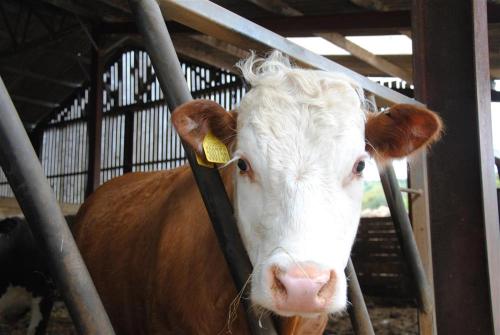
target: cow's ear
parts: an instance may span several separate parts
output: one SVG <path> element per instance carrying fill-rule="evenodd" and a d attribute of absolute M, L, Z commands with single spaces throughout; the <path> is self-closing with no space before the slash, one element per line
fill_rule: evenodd
<path fill-rule="evenodd" d="M 378 161 L 382 163 L 393 158 L 401 158 L 409 155 L 420 149 L 425 148 L 440 138 L 443 126 L 440 117 L 435 113 L 425 108 L 407 104 L 398 104 L 383 112 L 369 114 L 365 126 L 366 150 Z"/>
<path fill-rule="evenodd" d="M 204 157 L 203 148 L 203 141 L 208 132 L 210 132 L 227 146 L 230 147 L 234 140 L 236 134 L 237 114 L 234 112 L 228 112 L 221 106 L 215 102 L 208 100 L 193 100 L 182 105 L 175 109 L 172 115 L 172 121 L 177 131 L 182 139 L 193 148 L 198 155 Z"/>

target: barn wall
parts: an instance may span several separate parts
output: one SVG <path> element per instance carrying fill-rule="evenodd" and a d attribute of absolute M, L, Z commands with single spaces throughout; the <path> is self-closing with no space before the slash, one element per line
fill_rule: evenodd
<path fill-rule="evenodd" d="M 103 112 L 100 183 L 130 171 L 148 171 L 173 168 L 185 163 L 185 154 L 178 137 L 170 121 L 170 113 L 163 99 L 163 94 L 148 56 L 143 50 L 129 50 L 119 55 L 109 63 L 104 73 Z M 80 203 L 84 201 L 88 162 L 88 132 L 87 128 L 89 95 L 89 87 L 76 92 L 73 102 L 56 112 L 43 128 L 43 136 L 41 160 L 44 171 L 59 201 L 66 203 Z M 187 61 L 182 61 L 182 68 L 193 97 L 215 100 L 230 111 L 237 104 L 245 92 L 245 87 L 238 77 L 226 71 Z M 12 197 L 13 195 L 0 169 L 0 196 Z"/>

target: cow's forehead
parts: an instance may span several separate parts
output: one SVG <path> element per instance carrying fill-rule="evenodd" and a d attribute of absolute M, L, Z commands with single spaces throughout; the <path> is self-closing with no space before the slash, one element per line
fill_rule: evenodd
<path fill-rule="evenodd" d="M 287 78 L 281 80 L 280 85 L 269 85 L 269 80 L 263 85 L 256 86 L 244 97 L 238 110 L 238 130 L 240 134 L 237 142 L 242 146 L 257 144 L 264 149 L 280 152 L 292 150 L 299 144 L 295 151 L 299 151 L 303 148 L 316 150 L 330 146 L 343 138 L 351 140 L 353 136 L 362 137 L 364 129 L 364 113 L 361 108 L 361 101 L 357 91 L 348 81 L 330 74 L 318 71 L 296 70 L 291 70 Z"/>

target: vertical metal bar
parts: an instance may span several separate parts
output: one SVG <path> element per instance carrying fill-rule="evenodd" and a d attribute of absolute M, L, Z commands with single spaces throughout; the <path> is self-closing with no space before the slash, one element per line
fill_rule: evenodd
<path fill-rule="evenodd" d="M 486 1 L 413 0 L 413 14 L 414 66 L 416 95 L 443 118 L 446 130 L 441 141 L 434 145 L 427 161 L 429 188 L 434 284 L 436 299 L 436 318 L 438 334 L 500 334 L 500 237 L 497 202 L 493 166 L 489 61 Z M 441 50 L 453 50 L 453 55 L 445 54 Z M 450 16 L 450 6 L 454 14 Z"/>
<path fill-rule="evenodd" d="M 221 179 L 217 170 L 205 168 L 198 166 L 192 151 L 186 150 L 191 167 L 213 225 L 221 247 L 229 266 L 230 271 L 238 291 L 243 290 L 252 270 L 252 266 L 249 260 L 239 234 L 233 214 L 233 209 L 226 193 Z M 155 69 L 169 108 L 172 112 L 176 107 L 192 99 L 184 77 L 168 31 L 156 0 L 128 0 L 139 29 L 144 39 L 145 44 Z M 276 334 L 271 319 L 263 316 L 259 327 L 259 317 L 247 299 L 243 299 L 243 303 L 246 309 L 248 321 L 253 334 Z"/>
<path fill-rule="evenodd" d="M 410 221 L 404 205 L 403 199 L 394 169 L 391 164 L 384 167 L 378 166 L 381 181 L 387 201 L 396 230 L 403 254 L 405 258 L 417 290 L 417 300 L 420 308 L 426 313 L 432 313 L 434 304 L 432 289 L 428 281 L 416 243 Z"/>
<path fill-rule="evenodd" d="M 403 199 L 395 173 L 392 164 L 385 166 L 377 165 L 382 185 L 396 231 L 401 248 L 417 290 L 417 299 L 420 309 L 426 313 L 432 313 L 434 306 L 433 292 L 426 275 L 416 243 L 409 217 L 405 208 Z M 373 107 L 377 108 L 374 95 L 367 95 Z"/>
<path fill-rule="evenodd" d="M 355 335 L 375 335 L 373 328 L 359 283 L 357 277 L 351 258 L 350 257 L 345 272 L 348 279 L 348 299 L 350 303 L 348 310 Z"/>
<path fill-rule="evenodd" d="M 48 258 L 51 271 L 64 298 L 79 334 L 115 334 L 77 248 L 67 224 L 54 196 L 33 149 L 3 82 L 0 77 L 0 144 L 0 164 L 4 171 L 34 235 Z"/>

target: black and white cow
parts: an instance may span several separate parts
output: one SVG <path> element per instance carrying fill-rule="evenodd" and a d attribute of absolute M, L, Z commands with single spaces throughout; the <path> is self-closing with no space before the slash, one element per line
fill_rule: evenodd
<path fill-rule="evenodd" d="M 43 254 L 38 248 L 26 221 L 20 218 L 10 218 L 0 221 L 0 323 L 13 323 L 24 317 L 26 313 L 30 311 L 30 320 L 26 335 L 40 335 L 45 333 L 53 303 L 54 289 L 48 271 L 46 261 Z"/>

